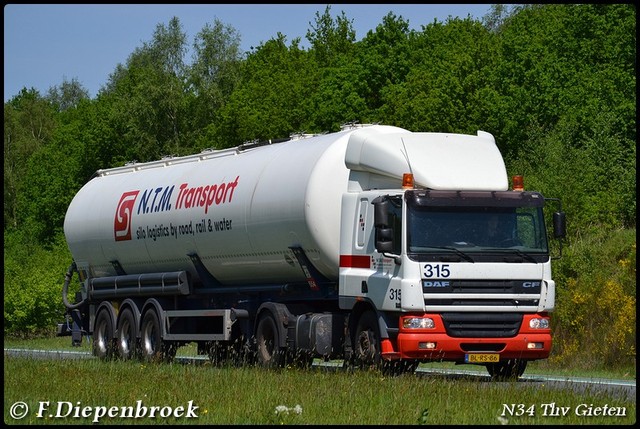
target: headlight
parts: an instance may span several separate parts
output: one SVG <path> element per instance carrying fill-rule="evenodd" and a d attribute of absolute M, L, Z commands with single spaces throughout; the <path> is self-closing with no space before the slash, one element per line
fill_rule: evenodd
<path fill-rule="evenodd" d="M 403 328 L 408 329 L 433 329 L 435 326 L 434 320 L 430 318 L 411 317 L 403 318 Z"/>
<path fill-rule="evenodd" d="M 529 324 L 530 328 L 535 329 L 549 329 L 549 319 L 543 318 L 531 318 Z"/>

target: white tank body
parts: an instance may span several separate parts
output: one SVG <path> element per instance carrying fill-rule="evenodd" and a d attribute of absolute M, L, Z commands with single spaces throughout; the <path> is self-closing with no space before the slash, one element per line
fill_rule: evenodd
<path fill-rule="evenodd" d="M 64 227 L 67 242 L 78 269 L 93 277 L 117 275 L 113 262 L 117 261 L 126 274 L 186 271 L 199 278 L 189 254 L 197 254 L 210 273 L 223 284 L 236 285 L 303 281 L 307 278 L 290 247 L 301 247 L 315 268 L 328 278 L 335 280 L 339 274 L 341 206 L 343 193 L 370 189 L 400 188 L 402 173 L 413 172 L 417 187 L 459 190 L 506 190 L 508 186 L 505 166 L 492 135 L 481 131 L 476 135 L 433 133 L 416 133 L 392 126 L 373 125 L 243 150 L 236 148 L 102 170 L 77 193 L 67 211 Z M 347 214 L 346 222 L 352 222 L 354 214 Z"/>
<path fill-rule="evenodd" d="M 340 207 L 342 194 L 347 191 L 349 172 L 345 164 L 345 153 L 349 137 L 353 132 L 407 132 L 394 127 L 373 126 L 317 136 L 240 151 L 232 149 L 102 170 L 77 193 L 67 211 L 64 227 L 67 242 L 77 266 L 93 277 L 116 275 L 112 262 L 117 260 L 127 274 L 186 270 L 198 278 L 189 255 L 196 252 L 213 277 L 225 284 L 261 283 L 301 281 L 307 279 L 289 247 L 300 246 L 317 269 L 329 279 L 337 278 L 339 269 Z"/>

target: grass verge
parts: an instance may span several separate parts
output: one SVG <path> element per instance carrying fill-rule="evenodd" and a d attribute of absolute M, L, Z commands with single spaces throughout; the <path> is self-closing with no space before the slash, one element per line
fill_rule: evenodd
<path fill-rule="evenodd" d="M 637 418 L 635 397 L 589 387 L 578 389 L 557 383 L 529 382 L 492 382 L 469 377 L 453 378 L 407 375 L 386 378 L 376 371 L 340 371 L 321 369 L 304 370 L 291 368 L 269 370 L 253 367 L 214 367 L 210 365 L 154 364 L 134 362 L 87 360 L 60 361 L 4 356 L 5 385 L 4 406 L 5 424 L 213 424 L 310 424 L 327 425 L 350 424 L 401 425 L 424 424 L 466 424 L 483 425 L 506 424 L 633 424 Z M 21 342 L 5 340 L 5 348 L 54 349 L 50 340 L 29 341 L 30 348 Z M 68 350 L 90 350 L 86 341 L 81 348 L 71 348 L 69 338 L 57 338 L 54 343 L 65 340 Z M 184 347 L 179 354 L 193 354 L 189 347 Z M 15 418 L 25 410 L 23 418 Z"/>
<path fill-rule="evenodd" d="M 132 362 L 87 360 L 75 361 L 49 361 L 4 356 L 5 384 L 4 406 L 6 423 L 33 424 L 270 424 L 398 424 L 632 424 L 636 418 L 635 400 L 605 392 L 589 389 L 578 391 L 542 383 L 500 382 L 413 376 L 385 377 L 374 371 L 338 371 L 286 369 L 270 370 L 253 367 L 213 367 L 209 365 L 151 364 Z M 27 407 L 29 411 L 19 420 L 12 418 L 16 403 L 24 403 L 18 411 Z M 614 415 L 601 415 L 604 407 Z"/>

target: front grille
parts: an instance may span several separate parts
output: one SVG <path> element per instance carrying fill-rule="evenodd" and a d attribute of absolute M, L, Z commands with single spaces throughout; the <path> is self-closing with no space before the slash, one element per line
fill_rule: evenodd
<path fill-rule="evenodd" d="M 514 337 L 518 332 L 522 323 L 523 318 L 522 314 L 506 313 L 443 313 L 442 318 L 447 334 L 452 337 L 485 338 L 503 338 Z"/>
<path fill-rule="evenodd" d="M 480 300 L 476 299 L 469 299 L 455 298 L 453 299 L 425 299 L 425 305 L 430 306 L 507 306 L 511 307 L 524 306 L 528 306 L 537 307 L 539 303 L 538 299 L 531 300 L 513 299 L 484 299 Z"/>
<path fill-rule="evenodd" d="M 437 293 L 476 294 L 539 294 L 541 291 L 541 282 L 528 280 L 423 280 L 423 290 L 424 294 Z"/>
<path fill-rule="evenodd" d="M 522 280 L 423 280 L 423 292 L 426 306 L 445 306 L 520 307 L 535 307 L 539 305 L 542 281 Z M 471 298 L 467 295 L 476 295 Z"/>

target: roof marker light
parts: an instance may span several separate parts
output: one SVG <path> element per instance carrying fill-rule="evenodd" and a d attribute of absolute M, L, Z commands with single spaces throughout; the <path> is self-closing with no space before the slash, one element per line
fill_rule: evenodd
<path fill-rule="evenodd" d="M 402 188 L 405 189 L 413 189 L 414 187 L 414 178 L 412 173 L 404 173 L 403 175 L 402 184 Z"/>
<path fill-rule="evenodd" d="M 513 190 L 516 191 L 524 191 L 523 179 L 523 175 L 514 175 L 512 179 L 513 186 Z"/>

